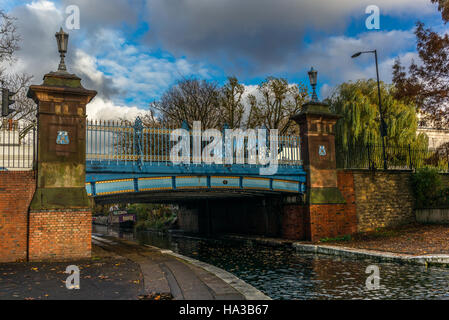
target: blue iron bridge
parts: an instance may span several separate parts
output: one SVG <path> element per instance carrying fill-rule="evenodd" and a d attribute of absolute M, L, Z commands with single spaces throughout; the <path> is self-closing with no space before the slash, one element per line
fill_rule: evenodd
<path fill-rule="evenodd" d="M 232 150 L 233 164 L 215 164 L 207 163 L 191 155 L 189 163 L 173 163 L 170 158 L 170 151 L 178 142 L 170 139 L 173 128 L 147 128 L 138 117 L 135 123 L 108 121 L 87 121 L 86 160 L 86 189 L 89 196 L 95 197 L 96 201 L 103 202 L 132 201 L 137 202 L 178 202 L 204 198 L 225 198 L 258 197 L 290 195 L 297 196 L 305 193 L 306 173 L 303 168 L 300 153 L 300 139 L 296 136 L 280 136 L 276 137 L 278 166 L 275 175 L 260 175 L 260 169 L 267 166 L 260 163 L 248 150 L 248 138 L 230 140 L 233 146 Z M 222 133 L 223 158 L 230 143 L 226 138 L 226 127 Z M 190 142 L 189 148 L 193 152 L 195 136 L 195 131 L 188 131 Z M 236 164 L 238 146 L 243 147 L 243 157 Z M 202 141 L 201 148 L 211 141 Z M 183 129 L 189 130 L 184 122 Z M 267 143 L 267 149 L 272 145 Z"/>

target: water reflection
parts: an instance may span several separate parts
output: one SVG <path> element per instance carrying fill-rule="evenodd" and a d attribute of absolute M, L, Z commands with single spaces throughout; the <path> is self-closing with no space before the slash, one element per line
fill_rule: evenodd
<path fill-rule="evenodd" d="M 356 260 L 331 256 L 297 253 L 291 248 L 276 248 L 254 244 L 250 241 L 202 239 L 181 237 L 148 232 L 142 232 L 132 233 L 115 231 L 115 236 L 138 240 L 141 244 L 148 244 L 174 251 L 217 266 L 230 272 L 259 289 L 274 299 L 449 299 L 449 269 L 441 268 L 428 268 L 411 265 L 402 265 L 394 263 L 381 263 L 368 260 Z M 365 285 L 366 278 L 370 275 L 365 273 L 366 267 L 374 263 L 380 267 L 380 282 L 381 288 L 377 290 L 368 290 Z M 111 234 L 111 231 L 101 227 L 95 227 L 94 232 Z"/>

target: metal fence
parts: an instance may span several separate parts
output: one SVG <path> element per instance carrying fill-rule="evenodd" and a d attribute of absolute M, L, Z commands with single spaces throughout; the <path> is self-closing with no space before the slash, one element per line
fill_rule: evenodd
<path fill-rule="evenodd" d="M 152 128 L 144 127 L 139 118 L 133 125 L 125 122 L 111 121 L 87 121 L 87 136 L 86 147 L 87 161 L 114 162 L 134 162 L 162 164 L 166 164 L 170 163 L 175 159 L 170 159 L 170 153 L 172 149 L 178 142 L 170 140 L 171 134 L 175 128 Z M 277 136 L 278 151 L 277 156 L 278 164 L 287 166 L 294 165 L 301 165 L 300 148 L 300 140 L 298 136 Z M 256 157 L 248 151 L 248 136 L 241 141 L 233 140 L 233 163 L 237 162 L 237 149 L 244 149 L 243 164 L 251 164 L 260 165 L 258 156 Z M 201 136 L 197 136 L 192 132 L 190 132 L 190 163 L 195 164 L 205 164 L 198 150 L 194 150 L 194 140 L 200 141 L 200 153 L 209 142 L 201 141 Z M 221 153 L 223 160 L 225 155 L 226 139 L 223 131 L 222 142 L 223 150 Z M 269 137 L 267 137 L 267 147 L 269 150 Z"/>
<path fill-rule="evenodd" d="M 33 170 L 36 157 L 36 151 L 37 145 L 36 140 L 36 129 L 33 125 L 20 124 L 16 121 L 6 120 L 1 124 L 0 131 L 0 170 Z"/>
<path fill-rule="evenodd" d="M 427 167 L 435 168 L 442 172 L 449 172 L 449 148 L 425 149 L 420 149 L 414 148 L 410 145 L 404 145 L 400 146 L 385 146 L 387 170 L 414 170 Z M 384 166 L 384 161 L 382 145 L 378 144 L 351 144 L 341 145 L 336 144 L 336 148 L 337 168 L 358 169 L 383 170 Z"/>
<path fill-rule="evenodd" d="M 173 162 L 170 158 L 170 151 L 177 142 L 171 141 L 170 136 L 174 128 L 152 128 L 144 127 L 141 121 L 137 120 L 134 124 L 116 121 L 87 121 L 86 161 L 133 163 L 167 164 Z M 0 170 L 29 170 L 34 168 L 37 152 L 37 132 L 34 126 L 20 124 L 16 121 L 6 120 L 1 123 L 0 132 Z M 426 167 L 436 168 L 442 172 L 449 172 L 449 147 L 442 147 L 435 149 L 417 149 L 409 145 L 395 146 L 385 146 L 387 169 L 392 170 L 414 170 Z M 336 151 L 337 168 L 382 170 L 384 166 L 382 144 L 336 144 Z M 300 150 L 300 138 L 296 136 L 277 136 L 277 159 L 280 166 L 297 166 L 302 165 Z M 248 136 L 242 141 L 232 140 L 233 147 L 227 146 L 226 136 L 223 131 L 222 142 L 223 150 L 221 154 L 224 161 L 227 147 L 232 150 L 233 163 L 237 163 L 237 149 L 243 150 L 243 165 L 260 165 L 258 154 L 261 150 L 257 150 L 256 160 L 250 157 L 255 156 L 248 151 Z M 195 158 L 195 153 L 193 140 L 202 137 L 196 137 L 190 131 L 190 163 L 195 164 L 204 164 L 203 158 Z M 201 152 L 208 142 L 201 141 L 200 146 Z M 269 140 L 267 138 L 267 148 L 270 149 Z"/>

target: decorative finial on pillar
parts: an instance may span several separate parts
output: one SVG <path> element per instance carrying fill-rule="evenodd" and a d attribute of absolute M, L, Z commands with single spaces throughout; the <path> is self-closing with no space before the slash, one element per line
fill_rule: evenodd
<path fill-rule="evenodd" d="M 308 73 L 310 82 L 313 90 L 312 99 L 313 102 L 318 102 L 318 97 L 316 92 L 317 80 L 317 71 L 312 67 L 310 71 Z"/>
<path fill-rule="evenodd" d="M 65 72 L 67 71 L 64 59 L 67 52 L 68 41 L 69 35 L 63 31 L 62 27 L 61 26 L 59 33 L 58 31 L 55 35 L 57 41 L 58 49 L 58 50 L 60 54 L 60 62 L 58 67 L 58 71 Z"/>

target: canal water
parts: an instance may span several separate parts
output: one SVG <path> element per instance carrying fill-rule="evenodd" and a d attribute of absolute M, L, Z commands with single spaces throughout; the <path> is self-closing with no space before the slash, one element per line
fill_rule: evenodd
<path fill-rule="evenodd" d="M 391 263 L 383 263 L 368 260 L 357 260 L 323 255 L 300 253 L 289 247 L 271 247 L 244 240 L 222 240 L 197 238 L 143 231 L 136 232 L 110 229 L 100 226 L 94 226 L 94 233 L 106 234 L 137 241 L 142 244 L 148 244 L 173 251 L 219 267 L 235 275 L 260 290 L 273 299 L 433 299 L 449 299 L 449 268 L 429 267 Z M 380 273 L 380 288 L 369 290 L 366 286 L 366 279 L 372 273 L 366 274 L 366 268 L 371 265 L 378 266 Z"/>

